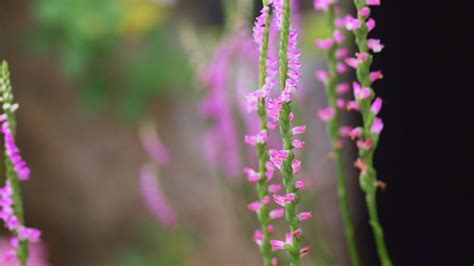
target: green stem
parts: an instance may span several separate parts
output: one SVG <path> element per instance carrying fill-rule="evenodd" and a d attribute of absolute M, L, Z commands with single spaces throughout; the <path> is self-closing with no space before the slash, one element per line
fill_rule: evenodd
<path fill-rule="evenodd" d="M 285 203 L 285 218 L 292 232 L 298 229 L 299 223 L 296 211 L 296 205 L 299 201 L 299 194 L 295 186 L 295 181 L 293 173 L 292 164 L 295 157 L 293 150 L 291 124 L 290 118 L 291 108 L 290 102 L 285 102 L 282 107 L 279 118 L 280 134 L 282 138 L 283 148 L 289 152 L 288 156 L 284 161 L 280 169 L 283 179 L 282 181 L 287 193 L 295 193 L 296 197 L 294 201 Z M 281 22 L 281 26 L 279 52 L 279 81 L 281 90 L 284 90 L 286 81 L 288 77 L 288 45 L 291 22 L 290 13 L 290 0 L 284 0 L 283 5 L 283 14 Z M 287 249 L 291 266 L 300 266 L 300 256 L 299 252 L 300 248 L 300 240 L 301 236 L 297 237 L 292 236 L 292 247 Z"/>
<path fill-rule="evenodd" d="M 359 52 L 363 52 L 368 53 L 368 57 L 366 61 L 359 63 L 356 71 L 356 75 L 359 82 L 363 87 L 370 88 L 372 94 L 368 99 L 358 100 L 358 104 L 362 115 L 363 124 L 362 139 L 372 139 L 372 144 L 370 150 L 359 149 L 359 156 L 368 168 L 360 172 L 359 181 L 362 189 L 366 194 L 366 202 L 369 214 L 369 220 L 375 240 L 379 259 L 382 266 L 391 266 L 392 264 L 386 245 L 383 234 L 383 230 L 378 217 L 376 202 L 376 171 L 373 165 L 373 155 L 378 143 L 378 134 L 372 134 L 370 131 L 375 118 L 374 114 L 370 112 L 370 105 L 375 95 L 371 85 L 371 81 L 369 77 L 372 60 L 372 56 L 369 52 L 367 42 L 368 29 L 366 25 L 367 18 L 358 15 L 358 18 L 361 23 L 361 28 L 354 30 L 355 39 Z M 365 6 L 365 0 L 353 0 L 358 11 Z"/>
<path fill-rule="evenodd" d="M 335 144 L 339 141 L 339 134 L 338 130 L 340 126 L 340 113 L 337 106 L 337 101 L 336 86 L 338 74 L 336 68 L 337 60 L 335 56 L 335 52 L 338 47 L 335 41 L 334 45 L 329 49 L 326 54 L 328 65 L 329 78 L 325 88 L 329 104 L 335 112 L 334 117 L 328 121 L 328 127 L 327 131 L 332 143 L 332 152 L 335 157 L 337 185 L 337 194 L 342 217 L 347 247 L 349 251 L 351 261 L 353 266 L 360 266 L 360 258 L 358 252 L 357 245 L 352 220 L 350 214 L 350 208 L 347 193 L 347 189 L 342 152 L 342 149 Z M 328 27 L 331 34 L 335 29 L 334 23 L 335 15 L 335 5 L 331 5 L 327 13 L 328 17 Z"/>
<path fill-rule="evenodd" d="M 260 249 L 263 259 L 263 266 L 271 266 L 272 253 L 270 241 L 270 234 L 267 229 L 270 222 L 269 210 L 267 205 L 263 204 L 257 216 L 260 223 L 263 236 L 262 244 L 261 244 Z M 261 201 L 269 195 L 265 173 L 266 171 L 266 162 L 268 161 L 269 157 L 266 144 L 259 144 L 256 145 L 258 161 L 258 165 L 260 178 L 256 184 L 256 188 L 258 196 Z M 265 84 L 266 70 L 267 66 L 266 64 L 267 60 L 269 36 L 269 29 L 271 18 L 269 13 L 265 21 L 264 34 L 261 47 L 260 46 L 259 65 L 259 88 L 261 89 Z M 261 130 L 265 130 L 268 131 L 267 124 L 267 118 L 265 104 L 265 98 L 261 98 L 258 104 L 259 126 Z M 263 6 L 267 6 L 269 1 L 263 0 Z"/>

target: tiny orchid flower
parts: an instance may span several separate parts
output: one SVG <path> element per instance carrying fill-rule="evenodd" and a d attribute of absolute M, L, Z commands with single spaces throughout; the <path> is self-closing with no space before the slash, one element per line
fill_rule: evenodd
<path fill-rule="evenodd" d="M 247 167 L 245 169 L 244 167 L 244 172 L 247 176 L 248 181 L 251 182 L 257 182 L 260 178 L 260 174 L 251 168 Z"/>
<path fill-rule="evenodd" d="M 358 12 L 359 16 L 364 17 L 368 17 L 370 14 L 370 8 L 368 7 L 362 7 Z"/>
<path fill-rule="evenodd" d="M 372 140 L 370 139 L 365 140 L 359 139 L 356 144 L 359 149 L 368 150 L 372 147 Z"/>
<path fill-rule="evenodd" d="M 366 0 L 366 4 L 372 6 L 379 6 L 381 4 L 380 0 Z"/>
<path fill-rule="evenodd" d="M 328 49 L 332 47 L 334 42 L 333 39 L 329 38 L 325 39 L 318 39 L 315 41 L 315 45 L 318 47 L 322 49 Z"/>
<path fill-rule="evenodd" d="M 326 108 L 321 108 L 317 113 L 318 117 L 323 121 L 326 122 L 330 120 L 334 117 L 335 113 L 335 110 L 331 107 L 324 107 Z"/>
<path fill-rule="evenodd" d="M 381 119 L 377 117 L 374 121 L 371 127 L 371 133 L 378 134 L 380 134 L 383 129 L 384 125 L 382 119 Z"/>
<path fill-rule="evenodd" d="M 368 39 L 367 42 L 368 47 L 375 53 L 377 53 L 381 52 L 384 47 L 384 45 L 380 43 L 380 40 L 378 39 Z"/>
<path fill-rule="evenodd" d="M 357 100 L 362 100 L 366 99 L 371 96 L 372 91 L 368 88 L 362 87 L 359 83 L 355 82 L 353 82 L 353 86 L 354 96 Z"/>
<path fill-rule="evenodd" d="M 345 73 L 347 69 L 345 64 L 341 62 L 339 62 L 338 64 L 337 62 L 336 68 L 337 72 L 343 74 L 341 73 Z"/>
<path fill-rule="evenodd" d="M 383 77 L 383 75 L 381 71 L 374 71 L 370 73 L 369 76 L 370 81 L 373 82 L 379 79 L 382 79 Z"/>
<path fill-rule="evenodd" d="M 343 43 L 345 39 L 345 37 L 343 33 L 339 30 L 335 30 L 333 33 L 333 37 L 334 41 L 338 43 L 339 44 Z"/>
<path fill-rule="evenodd" d="M 383 101 L 382 100 L 380 97 L 377 97 L 373 102 L 371 106 L 371 107 L 370 111 L 375 115 L 377 115 L 380 111 L 381 110 Z"/>
<path fill-rule="evenodd" d="M 310 211 L 304 211 L 306 212 L 301 212 L 298 214 L 298 218 L 301 222 L 302 221 L 306 220 L 312 217 L 312 213 Z"/>
<path fill-rule="evenodd" d="M 346 18 L 346 22 L 345 26 L 348 31 L 352 31 L 361 27 L 361 23 L 358 19 L 353 17 L 350 15 L 349 14 Z"/>
<path fill-rule="evenodd" d="M 351 132 L 352 132 L 352 127 L 348 126 L 341 126 L 339 129 L 339 135 L 342 137 L 349 137 Z"/>
<path fill-rule="evenodd" d="M 284 150 L 276 150 L 270 149 L 269 151 L 270 157 L 270 161 L 279 169 L 280 169 L 283 162 L 287 157 L 289 153 L 288 151 Z"/>
<path fill-rule="evenodd" d="M 306 130 L 306 126 L 304 125 L 300 126 L 297 126 L 292 128 L 292 133 L 293 135 L 297 135 L 304 134 Z"/>
<path fill-rule="evenodd" d="M 271 219 L 276 219 L 280 218 L 284 216 L 284 212 L 285 212 L 284 208 L 277 208 L 279 209 L 275 209 L 269 212 L 271 213 L 269 214 Z"/>
<path fill-rule="evenodd" d="M 279 184 L 273 184 L 269 185 L 268 189 L 270 193 L 274 194 L 279 192 L 279 190 L 280 192 L 282 188 L 281 184 L 277 183 Z"/>
<path fill-rule="evenodd" d="M 349 111 L 354 110 L 358 111 L 360 110 L 357 101 L 348 101 L 346 105 L 346 109 Z"/>
<path fill-rule="evenodd" d="M 353 139 L 358 138 L 362 135 L 362 129 L 361 127 L 357 127 L 353 129 L 352 129 L 350 133 L 349 132 L 349 136 Z"/>
<path fill-rule="evenodd" d="M 366 23 L 367 29 L 368 27 L 368 32 L 372 31 L 375 28 L 376 24 L 375 20 L 371 18 L 370 17 Z"/>
<path fill-rule="evenodd" d="M 301 167 L 301 161 L 297 160 L 293 160 L 292 165 L 293 173 L 298 173 L 300 171 Z"/>
<path fill-rule="evenodd" d="M 305 183 L 301 180 L 297 180 L 295 183 L 295 185 L 296 189 L 301 190 L 305 188 Z"/>
<path fill-rule="evenodd" d="M 341 83 L 336 86 L 336 92 L 339 96 L 340 95 L 347 93 L 350 89 L 350 85 L 347 83 Z"/>
<path fill-rule="evenodd" d="M 294 139 L 292 143 L 293 146 L 298 149 L 302 149 L 304 146 L 305 142 L 301 140 L 295 139 Z"/>
<path fill-rule="evenodd" d="M 347 48 L 338 48 L 335 53 L 335 57 L 338 59 L 340 59 L 346 57 L 348 55 L 349 51 Z"/>
<path fill-rule="evenodd" d="M 296 196 L 294 193 L 288 193 L 283 196 L 277 194 L 273 195 L 274 202 L 283 207 L 285 207 L 286 202 L 290 202 L 294 200 Z"/>
<path fill-rule="evenodd" d="M 315 74 L 316 78 L 324 84 L 326 84 L 329 78 L 329 75 L 327 71 L 318 69 L 319 70 L 316 70 Z"/>
<path fill-rule="evenodd" d="M 337 98 L 336 104 L 338 108 L 342 109 L 346 108 L 347 102 L 343 99 L 339 98 L 338 100 Z"/>
<path fill-rule="evenodd" d="M 311 248 L 310 246 L 306 246 L 308 247 L 301 248 L 300 251 L 300 256 L 301 258 L 308 254 L 310 252 Z"/>
<path fill-rule="evenodd" d="M 255 146 L 257 144 L 265 144 L 268 138 L 268 134 L 266 130 L 261 130 L 257 135 L 251 136 L 246 135 L 245 137 L 245 141 L 247 144 Z"/>

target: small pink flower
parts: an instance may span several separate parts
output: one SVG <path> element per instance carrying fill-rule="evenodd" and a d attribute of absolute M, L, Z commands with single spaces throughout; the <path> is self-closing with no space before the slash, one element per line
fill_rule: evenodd
<path fill-rule="evenodd" d="M 380 43 L 380 41 L 379 39 L 375 39 L 371 38 L 372 39 L 368 39 L 367 42 L 368 47 L 375 53 L 379 53 L 384 47 L 384 45 Z"/>
<path fill-rule="evenodd" d="M 270 240 L 270 243 L 272 247 L 272 250 L 277 250 L 284 249 L 284 245 L 287 244 L 283 241 L 279 240 Z"/>
<path fill-rule="evenodd" d="M 305 142 L 301 140 L 295 139 L 294 139 L 292 143 L 293 146 L 298 149 L 302 149 L 304 146 Z"/>
<path fill-rule="evenodd" d="M 345 108 L 347 103 L 346 102 L 344 99 L 340 98 L 338 98 L 336 102 L 337 107 L 341 109 L 344 109 Z"/>
<path fill-rule="evenodd" d="M 271 265 L 273 266 L 277 266 L 278 264 L 278 258 L 277 257 L 273 257 L 271 260 Z"/>
<path fill-rule="evenodd" d="M 358 111 L 360 110 L 357 101 L 348 101 L 346 107 L 347 110 L 349 111 L 354 110 Z"/>
<path fill-rule="evenodd" d="M 368 5 L 375 6 L 379 6 L 381 4 L 380 1 L 381 0 L 366 0 L 366 4 Z"/>
<path fill-rule="evenodd" d="M 335 55 L 336 58 L 339 59 L 346 57 L 348 55 L 349 51 L 347 48 L 340 48 L 336 50 Z"/>
<path fill-rule="evenodd" d="M 275 183 L 277 184 L 273 184 L 269 185 L 268 189 L 270 193 L 274 194 L 277 193 L 282 189 L 282 185 L 279 183 Z"/>
<path fill-rule="evenodd" d="M 274 226 L 270 224 L 266 227 L 266 231 L 269 233 L 272 233 L 274 230 Z"/>
<path fill-rule="evenodd" d="M 250 211 L 257 212 L 259 211 L 262 205 L 260 201 L 261 200 L 257 200 L 253 202 L 252 202 L 247 205 L 247 207 Z"/>
<path fill-rule="evenodd" d="M 340 44 L 340 43 L 344 42 L 345 38 L 344 34 L 339 30 L 335 30 L 333 34 L 333 37 L 334 41 Z"/>
<path fill-rule="evenodd" d="M 249 182 L 255 182 L 259 180 L 260 178 L 260 174 L 252 169 L 247 167 L 245 168 L 244 169 L 244 173 L 247 174 L 247 178 Z"/>
<path fill-rule="evenodd" d="M 305 188 L 305 183 L 301 180 L 297 180 L 295 183 L 295 188 L 299 190 L 301 190 Z"/>
<path fill-rule="evenodd" d="M 285 212 L 284 208 L 277 208 L 279 209 L 275 209 L 271 211 L 270 212 L 269 214 L 271 219 L 277 219 L 283 217 Z"/>
<path fill-rule="evenodd" d="M 369 78 L 371 81 L 372 82 L 376 81 L 376 80 L 384 78 L 383 77 L 383 75 L 381 71 L 374 71 L 369 74 Z"/>
<path fill-rule="evenodd" d="M 365 162 L 360 158 L 359 158 L 355 161 L 354 166 L 361 171 L 365 171 L 367 168 L 367 166 Z"/>
<path fill-rule="evenodd" d="M 312 247 L 306 246 L 308 247 L 301 248 L 300 251 L 300 256 L 301 258 L 308 254 L 310 252 L 311 248 Z"/>
<path fill-rule="evenodd" d="M 296 173 L 300 171 L 301 167 L 301 161 L 297 160 L 293 160 L 292 165 L 293 173 Z"/>
<path fill-rule="evenodd" d="M 377 117 L 374 121 L 371 127 L 371 133 L 378 134 L 380 134 L 383 129 L 384 125 L 382 119 L 381 119 Z"/>
<path fill-rule="evenodd" d="M 258 245 L 260 246 L 262 244 L 263 240 L 263 235 L 262 231 L 257 229 L 254 233 L 252 239 L 253 237 L 253 239 L 257 244 Z"/>
<path fill-rule="evenodd" d="M 368 32 L 372 31 L 375 28 L 376 24 L 375 20 L 371 18 L 370 17 L 366 23 L 367 29 L 368 27 Z"/>
<path fill-rule="evenodd" d="M 277 194 L 273 195 L 274 202 L 283 207 L 285 207 L 285 202 L 290 202 L 294 200 L 295 198 L 295 194 L 293 193 L 289 193 L 282 196 Z"/>
<path fill-rule="evenodd" d="M 312 217 L 312 213 L 310 211 L 304 211 L 306 212 L 301 212 L 298 214 L 298 218 L 301 222 L 302 221 L 306 220 Z"/>
<path fill-rule="evenodd" d="M 338 73 L 345 73 L 347 69 L 345 64 L 341 62 L 338 62 L 336 66 L 336 69 Z"/>
<path fill-rule="evenodd" d="M 321 108 L 317 113 L 318 117 L 323 121 L 326 122 L 333 118 L 335 114 L 335 110 L 331 107 L 324 107 L 326 108 Z"/>
<path fill-rule="evenodd" d="M 352 131 L 352 127 L 348 126 L 341 126 L 339 130 L 339 135 L 342 137 L 346 137 L 350 136 L 350 134 Z"/>
<path fill-rule="evenodd" d="M 350 89 L 350 85 L 347 83 L 341 83 L 336 86 L 336 92 L 339 96 L 340 95 L 347 93 Z"/>
<path fill-rule="evenodd" d="M 377 115 L 380 111 L 382 107 L 382 104 L 383 102 L 381 98 L 377 97 L 373 102 L 371 106 L 370 112 L 371 111 L 374 115 Z"/>
<path fill-rule="evenodd" d="M 247 134 L 245 137 L 245 141 L 246 143 L 254 146 L 257 144 L 265 144 L 268 138 L 268 134 L 266 130 L 262 130 L 256 135 L 248 136 Z"/>
<path fill-rule="evenodd" d="M 349 132 L 349 136 L 353 139 L 358 138 L 362 135 L 362 129 L 361 127 L 357 127 L 353 129 L 352 129 L 350 133 Z"/>
<path fill-rule="evenodd" d="M 317 71 L 316 69 L 315 75 L 317 80 L 321 81 L 323 84 L 327 84 L 329 78 L 329 74 L 326 70 L 322 70 L 318 69 Z"/>
<path fill-rule="evenodd" d="M 362 17 L 368 17 L 370 14 L 370 8 L 368 7 L 363 7 L 358 11 L 358 15 Z"/>
<path fill-rule="evenodd" d="M 344 61 L 347 65 L 353 68 L 357 68 L 359 64 L 359 60 L 358 62 L 357 58 L 349 57 L 351 58 L 346 58 Z"/>
<path fill-rule="evenodd" d="M 315 9 L 319 11 L 327 11 L 331 3 L 332 5 L 333 1 L 334 0 L 314 0 L 313 4 Z"/>
<path fill-rule="evenodd" d="M 365 140 L 359 139 L 356 144 L 359 149 L 369 150 L 372 146 L 372 140 L 370 139 Z"/>
<path fill-rule="evenodd" d="M 270 161 L 279 169 L 280 169 L 283 162 L 287 157 L 289 153 L 289 152 L 285 150 L 278 150 L 270 149 L 269 151 L 270 157 Z"/>
<path fill-rule="evenodd" d="M 293 135 L 297 135 L 304 134 L 306 130 L 306 126 L 304 125 L 300 126 L 297 126 L 292 128 L 292 133 Z"/>
<path fill-rule="evenodd" d="M 272 179 L 275 167 L 273 163 L 271 161 L 267 161 L 265 164 L 266 170 L 265 175 L 267 178 L 267 180 L 271 180 Z"/>
<path fill-rule="evenodd" d="M 302 233 L 301 229 L 297 229 L 291 233 L 291 236 L 295 238 L 300 237 Z"/>
<path fill-rule="evenodd" d="M 361 87 L 361 85 L 359 83 L 355 82 L 353 82 L 353 86 L 354 96 L 357 100 L 363 100 L 369 98 L 372 92 L 369 88 Z"/>
<path fill-rule="evenodd" d="M 320 48 L 323 49 L 328 49 L 332 47 L 334 43 L 334 41 L 330 38 L 326 38 L 328 39 L 316 39 L 315 41 L 315 45 Z"/>
<path fill-rule="evenodd" d="M 349 14 L 346 18 L 346 22 L 345 26 L 348 31 L 352 31 L 361 27 L 361 23 L 359 19 L 355 18 L 350 15 Z"/>

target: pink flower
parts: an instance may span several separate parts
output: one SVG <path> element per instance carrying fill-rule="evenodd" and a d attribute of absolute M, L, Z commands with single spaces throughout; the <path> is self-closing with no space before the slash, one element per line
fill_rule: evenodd
<path fill-rule="evenodd" d="M 253 38 L 255 42 L 256 43 L 257 43 L 259 47 L 262 45 L 263 39 L 265 22 L 269 14 L 270 9 L 269 6 L 264 6 L 261 10 L 259 15 L 256 19 L 253 29 Z"/>
<path fill-rule="evenodd" d="M 365 171 L 367 168 L 367 164 L 360 158 L 359 158 L 355 161 L 354 166 L 361 171 Z"/>
<path fill-rule="evenodd" d="M 347 69 L 345 64 L 340 62 L 338 62 L 336 66 L 336 69 L 338 73 L 345 73 Z"/>
<path fill-rule="evenodd" d="M 371 139 L 367 139 L 365 140 L 359 139 L 356 144 L 359 149 L 369 150 L 372 146 L 372 141 Z"/>
<path fill-rule="evenodd" d="M 355 18 L 350 15 L 349 14 L 346 18 L 346 22 L 345 26 L 348 31 L 352 31 L 361 27 L 361 23 L 359 19 Z"/>
<path fill-rule="evenodd" d="M 269 185 L 268 189 L 270 193 L 274 194 L 279 192 L 282 188 L 282 185 L 279 183 L 275 184 L 273 184 Z"/>
<path fill-rule="evenodd" d="M 305 188 L 305 183 L 301 180 L 297 180 L 295 183 L 295 188 L 299 190 L 301 190 Z"/>
<path fill-rule="evenodd" d="M 140 186 L 141 193 L 145 203 L 152 213 L 161 224 L 168 228 L 172 228 L 176 223 L 177 218 L 174 210 L 169 203 L 167 199 L 161 190 L 160 185 L 157 180 L 157 173 L 155 168 L 150 164 L 146 164 L 141 167 L 140 172 L 139 178 Z"/>
<path fill-rule="evenodd" d="M 357 102 L 358 101 L 348 101 L 346 105 L 346 109 L 349 111 L 354 110 L 359 111 L 359 106 Z"/>
<path fill-rule="evenodd" d="M 353 139 L 358 138 L 362 135 L 362 129 L 361 127 L 357 127 L 353 129 L 352 129 L 350 133 L 349 132 L 349 136 Z"/>
<path fill-rule="evenodd" d="M 330 38 L 326 38 L 328 39 L 316 39 L 315 41 L 315 45 L 320 48 L 323 49 L 328 49 L 332 47 L 334 43 L 334 41 Z"/>
<path fill-rule="evenodd" d="M 273 257 L 271 260 L 271 265 L 273 266 L 277 266 L 278 264 L 278 258 L 277 257 Z"/>
<path fill-rule="evenodd" d="M 255 201 L 254 201 L 248 204 L 247 207 L 250 211 L 257 212 L 259 211 L 262 205 L 263 204 L 259 201 L 261 200 L 257 200 Z"/>
<path fill-rule="evenodd" d="M 293 159 L 292 165 L 293 173 L 296 173 L 300 171 L 301 167 L 301 161 L 295 159 L 294 161 Z"/>
<path fill-rule="evenodd" d="M 321 11 L 327 11 L 329 7 L 329 5 L 333 3 L 335 1 L 331 0 L 314 0 L 313 4 L 315 9 Z"/>
<path fill-rule="evenodd" d="M 375 53 L 377 53 L 381 51 L 384 47 L 384 45 L 380 43 L 380 41 L 379 39 L 375 39 L 371 38 L 372 39 L 368 39 L 367 42 L 368 47 Z"/>
<path fill-rule="evenodd" d="M 377 97 L 373 102 L 371 106 L 370 112 L 371 111 L 374 115 L 377 115 L 380 111 L 382 107 L 382 104 L 383 102 L 381 98 Z"/>
<path fill-rule="evenodd" d="M 375 6 L 379 6 L 381 4 L 380 1 L 381 0 L 366 0 L 366 4 L 368 5 Z"/>
<path fill-rule="evenodd" d="M 272 247 L 272 250 L 276 250 L 285 249 L 285 244 L 287 244 L 291 245 L 293 241 L 292 240 L 292 234 L 290 233 L 286 233 L 285 236 L 285 241 L 277 240 L 270 240 L 270 243 Z"/>
<path fill-rule="evenodd" d="M 317 113 L 318 116 L 321 120 L 326 122 L 333 118 L 335 114 L 335 110 L 331 107 L 324 107 L 326 108 L 321 108 Z"/>
<path fill-rule="evenodd" d="M 347 56 L 349 51 L 347 48 L 338 48 L 335 53 L 335 57 L 338 59 L 340 59 Z"/>
<path fill-rule="evenodd" d="M 350 85 L 347 83 L 341 83 L 336 86 L 336 93 L 339 95 L 346 93 L 350 90 Z"/>
<path fill-rule="evenodd" d="M 370 8 L 368 7 L 363 7 L 358 11 L 358 15 L 362 17 L 368 17 L 370 14 Z"/>
<path fill-rule="evenodd" d="M 165 146 L 164 146 L 159 137 L 156 128 L 154 124 L 150 122 L 147 122 L 141 125 L 140 132 L 140 137 L 141 143 L 144 149 L 148 155 L 154 162 L 160 166 L 164 166 L 170 163 L 170 157 L 169 152 Z"/>
<path fill-rule="evenodd" d="M 280 169 L 283 162 L 287 157 L 289 153 L 289 152 L 285 150 L 278 150 L 270 149 L 269 151 L 270 157 L 270 161 L 279 169 Z"/>
<path fill-rule="evenodd" d="M 366 23 L 367 29 L 368 27 L 368 32 L 372 31 L 375 28 L 376 24 L 375 20 L 371 18 L 370 17 Z"/>
<path fill-rule="evenodd" d="M 10 129 L 8 121 L 4 121 L 2 124 L 2 132 L 4 135 L 4 145 L 6 153 L 10 160 L 13 165 L 14 170 L 20 180 L 27 180 L 31 172 L 25 162 L 20 155 L 20 151 L 16 145 L 14 139 L 13 135 Z"/>
<path fill-rule="evenodd" d="M 352 132 L 352 127 L 348 126 L 341 126 L 339 130 L 339 135 L 342 137 L 346 137 L 350 136 L 351 130 Z"/>
<path fill-rule="evenodd" d="M 369 98 L 372 92 L 369 88 L 361 87 L 359 83 L 355 82 L 353 82 L 353 86 L 354 96 L 357 100 L 363 100 Z"/>
<path fill-rule="evenodd" d="M 308 247 L 301 248 L 300 251 L 300 256 L 301 258 L 308 254 L 310 252 L 311 248 L 312 247 L 306 246 Z"/>
<path fill-rule="evenodd" d="M 284 208 L 277 208 L 279 209 L 275 209 L 269 212 L 271 213 L 269 214 L 271 219 L 277 219 L 283 217 L 285 212 Z"/>
<path fill-rule="evenodd" d="M 254 146 L 257 144 L 265 144 L 268 138 L 268 134 L 266 130 L 260 130 L 260 132 L 258 134 L 251 136 L 246 135 L 245 137 L 245 141 L 246 143 Z"/>
<path fill-rule="evenodd" d="M 374 71 L 370 73 L 369 76 L 370 81 L 373 82 L 379 79 L 382 79 L 383 77 L 383 75 L 381 71 Z"/>
<path fill-rule="evenodd" d="M 317 80 L 321 81 L 323 84 L 327 84 L 329 77 L 329 73 L 327 71 L 318 69 L 317 71 L 316 69 L 315 75 Z"/>
<path fill-rule="evenodd" d="M 340 98 L 339 97 L 336 101 L 336 104 L 338 108 L 343 109 L 346 107 L 346 101 L 344 99 Z"/>
<path fill-rule="evenodd" d="M 247 178 L 249 182 L 257 182 L 260 178 L 260 177 L 259 173 L 250 168 L 246 167 L 245 169 L 244 167 L 244 173 L 247 174 Z"/>
<path fill-rule="evenodd" d="M 335 30 L 333 33 L 333 37 L 334 41 L 340 44 L 340 43 L 344 42 L 345 38 L 344 34 L 339 30 Z"/>
<path fill-rule="evenodd" d="M 273 195 L 274 202 L 283 207 L 285 207 L 286 202 L 290 202 L 294 200 L 295 198 L 295 194 L 293 193 L 288 193 L 283 196 L 277 194 Z"/>
<path fill-rule="evenodd" d="M 371 133 L 378 134 L 380 134 L 383 129 L 384 125 L 382 119 L 376 117 L 371 127 Z"/>
<path fill-rule="evenodd" d="M 265 164 L 266 170 L 265 175 L 267 178 L 267 180 L 271 180 L 272 179 L 275 167 L 273 163 L 271 161 L 267 161 Z"/>
<path fill-rule="evenodd" d="M 292 143 L 293 146 L 298 149 L 302 149 L 304 146 L 305 142 L 301 140 L 295 139 L 294 139 Z"/>
<path fill-rule="evenodd" d="M 312 213 L 309 211 L 305 211 L 307 212 L 301 212 L 298 214 L 298 218 L 301 222 L 302 221 L 306 220 L 312 217 Z"/>
<path fill-rule="evenodd" d="M 260 246 L 262 244 L 263 240 L 263 235 L 262 231 L 257 229 L 254 233 L 252 239 L 253 237 L 253 239 L 257 244 L 258 245 Z"/>
<path fill-rule="evenodd" d="M 269 98 L 267 100 L 266 106 L 267 116 L 276 123 L 277 122 L 278 122 L 281 109 L 282 109 L 283 101 L 280 97 L 278 97 L 273 99 Z"/>
<path fill-rule="evenodd" d="M 292 133 L 293 135 L 297 135 L 304 134 L 306 130 L 306 126 L 304 125 L 300 126 L 297 126 L 292 128 Z"/>
<path fill-rule="evenodd" d="M 262 90 L 258 90 L 251 92 L 247 93 L 244 95 L 245 99 L 245 106 L 248 113 L 255 111 L 258 109 L 258 103 L 261 98 L 266 97 L 266 93 L 265 91 L 261 89 Z"/>

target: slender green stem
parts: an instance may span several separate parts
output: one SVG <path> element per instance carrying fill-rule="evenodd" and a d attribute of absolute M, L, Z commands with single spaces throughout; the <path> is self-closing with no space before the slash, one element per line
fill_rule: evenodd
<path fill-rule="evenodd" d="M 257 216 L 260 223 L 263 236 L 262 244 L 261 244 L 260 249 L 263 259 L 263 266 L 271 266 L 272 252 L 270 242 L 270 235 L 267 228 L 270 222 L 269 211 L 267 204 L 263 204 Z M 266 171 L 266 163 L 269 158 L 268 152 L 266 144 L 258 143 L 256 146 L 257 152 L 259 173 L 260 177 L 256 185 L 258 196 L 261 201 L 269 195 L 265 173 Z M 259 65 L 259 88 L 261 89 L 265 84 L 266 73 L 269 36 L 269 30 L 271 18 L 269 14 L 268 14 L 265 21 L 264 30 L 264 34 L 261 47 L 260 46 Z M 265 98 L 263 97 L 258 104 L 259 126 L 261 130 L 268 130 L 267 125 L 267 118 L 265 104 Z M 267 0 L 263 0 L 263 6 L 268 6 Z"/>
<path fill-rule="evenodd" d="M 335 112 L 333 118 L 328 121 L 328 126 L 327 131 L 332 143 L 332 153 L 333 153 L 336 166 L 337 192 L 342 218 L 347 247 L 349 251 L 351 261 L 353 266 L 360 266 L 360 258 L 358 252 L 357 245 L 352 220 L 350 214 L 349 200 L 348 200 L 344 166 L 342 152 L 342 148 L 337 145 L 339 138 L 338 128 L 340 127 L 340 113 L 337 106 L 336 84 L 338 79 L 338 75 L 336 67 L 337 61 L 335 55 L 338 45 L 335 41 L 334 44 L 331 48 L 327 50 L 326 57 L 327 57 L 329 77 L 325 88 L 329 104 Z M 331 34 L 335 29 L 335 5 L 331 5 L 327 13 L 328 17 L 328 27 Z"/>
<path fill-rule="evenodd" d="M 283 148 L 288 151 L 288 157 L 284 160 L 280 170 L 283 178 L 283 184 L 287 193 L 295 193 L 296 197 L 294 201 L 288 202 L 285 205 L 285 218 L 292 232 L 298 229 L 299 223 L 296 211 L 296 205 L 299 201 L 299 194 L 295 186 L 295 180 L 293 172 L 292 163 L 295 157 L 293 150 L 291 124 L 290 118 L 291 108 L 290 102 L 284 102 L 282 108 L 279 118 L 280 134 L 282 138 Z M 283 0 L 283 15 L 281 21 L 281 26 L 279 52 L 279 81 L 281 90 L 284 90 L 287 78 L 288 78 L 288 50 L 291 21 L 291 13 L 290 0 Z M 300 266 L 300 253 L 299 255 L 301 236 L 293 236 L 291 248 L 287 248 L 291 266 Z"/>
<path fill-rule="evenodd" d="M 3 61 L 0 67 L 0 92 L 2 96 L 2 107 L 4 112 L 7 116 L 8 121 L 12 135 L 15 135 L 16 129 L 16 121 L 14 112 L 9 108 L 4 107 L 9 106 L 13 103 L 13 95 L 10 80 L 10 76 L 7 63 Z M 23 226 L 24 224 L 23 204 L 22 200 L 20 182 L 14 170 L 13 164 L 5 150 L 5 157 L 6 175 L 11 184 L 13 195 L 13 212 Z M 17 250 L 17 256 L 22 266 L 26 266 L 29 253 L 28 244 L 28 240 L 20 240 Z"/>
<path fill-rule="evenodd" d="M 366 25 L 367 18 L 358 15 L 358 18 L 361 23 L 361 28 L 354 30 L 355 38 L 359 52 L 364 52 L 368 54 L 368 59 L 358 64 L 356 71 L 356 75 L 359 82 L 363 87 L 370 88 L 371 92 L 371 96 L 366 99 L 358 100 L 358 104 L 362 115 L 363 124 L 362 137 L 365 139 L 372 139 L 372 144 L 369 150 L 359 149 L 359 157 L 365 162 L 367 169 L 360 172 L 359 181 L 362 189 L 366 194 L 366 200 L 369 216 L 369 220 L 375 240 L 378 255 L 382 266 L 391 266 L 392 264 L 386 245 L 384 238 L 383 230 L 378 217 L 376 202 L 376 171 L 373 165 L 373 155 L 378 143 L 378 134 L 371 134 L 371 128 L 375 119 L 375 115 L 370 112 L 370 105 L 374 97 L 374 92 L 371 86 L 371 81 L 369 75 L 372 62 L 372 55 L 369 53 L 367 41 L 368 29 Z M 365 0 L 353 0 L 358 11 L 365 5 Z"/>

